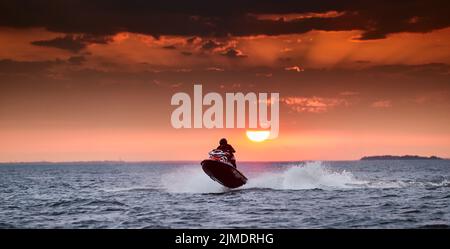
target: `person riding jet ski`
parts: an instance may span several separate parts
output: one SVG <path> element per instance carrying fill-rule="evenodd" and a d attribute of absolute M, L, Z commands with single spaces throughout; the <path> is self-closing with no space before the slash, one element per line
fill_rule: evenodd
<path fill-rule="evenodd" d="M 217 148 L 212 150 L 208 153 L 209 157 L 203 160 L 200 164 L 204 172 L 214 181 L 228 188 L 237 188 L 242 186 L 247 183 L 248 179 L 236 167 L 236 160 L 233 154 L 236 152 L 233 147 L 229 144 L 225 138 L 220 140 L 220 144 Z"/>
<path fill-rule="evenodd" d="M 223 138 L 221 140 L 220 138 L 219 144 L 220 144 L 217 148 L 218 150 L 222 150 L 222 151 L 227 153 L 229 154 L 228 157 L 229 161 L 232 163 L 235 168 L 237 168 L 236 165 L 236 160 L 233 153 L 235 153 L 236 152 L 233 147 L 229 144 L 228 145 L 227 139 Z"/>

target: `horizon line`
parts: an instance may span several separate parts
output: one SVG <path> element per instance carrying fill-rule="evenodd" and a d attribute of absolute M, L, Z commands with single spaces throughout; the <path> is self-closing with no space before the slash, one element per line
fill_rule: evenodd
<path fill-rule="evenodd" d="M 105 162 L 118 163 L 122 162 L 125 163 L 155 163 L 162 162 L 160 163 L 181 162 L 200 162 L 205 159 L 200 160 L 85 160 L 63 161 L 48 161 L 44 160 L 40 161 L 0 161 L 0 164 L 15 163 L 19 164 L 20 163 L 93 163 L 100 162 L 107 163 Z M 323 160 L 307 159 L 302 160 L 245 160 L 239 161 L 244 163 L 251 162 L 295 162 L 316 161 L 358 161 L 361 159 L 353 159 L 331 160 Z"/>
<path fill-rule="evenodd" d="M 48 163 L 52 164 L 63 163 L 119 163 L 177 163 L 188 162 L 193 163 L 200 162 L 203 160 L 135 160 L 137 161 L 131 160 L 91 160 L 69 161 L 48 161 L 42 160 L 44 161 L 0 161 L 0 164 L 27 164 Z M 334 162 L 357 161 L 364 161 L 360 159 L 338 159 L 316 160 L 312 159 L 296 160 L 248 160 L 240 161 L 240 163 L 279 163 L 302 162 Z M 441 160 L 450 160 L 450 158 L 441 158 Z"/>

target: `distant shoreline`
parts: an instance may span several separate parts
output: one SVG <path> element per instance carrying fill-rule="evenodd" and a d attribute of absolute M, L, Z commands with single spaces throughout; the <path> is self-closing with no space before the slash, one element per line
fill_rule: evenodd
<path fill-rule="evenodd" d="M 361 158 L 360 160 L 443 160 L 445 159 L 436 156 L 424 157 L 425 156 L 411 155 L 396 156 L 392 155 L 380 155 L 376 156 L 366 156 Z"/>

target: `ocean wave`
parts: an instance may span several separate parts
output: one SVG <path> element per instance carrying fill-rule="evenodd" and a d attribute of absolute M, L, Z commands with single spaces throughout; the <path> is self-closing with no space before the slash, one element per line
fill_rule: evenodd
<path fill-rule="evenodd" d="M 425 229 L 449 229 L 450 227 L 450 225 L 446 224 L 426 224 L 428 225 L 423 225 L 418 227 L 418 228 Z"/>
<path fill-rule="evenodd" d="M 402 187 L 412 186 L 421 187 L 429 189 L 435 189 L 443 187 L 450 187 L 450 183 L 448 180 L 445 179 L 440 181 L 433 180 L 435 181 L 414 180 L 404 181 L 398 181 L 395 183 Z"/>
<path fill-rule="evenodd" d="M 436 182 L 426 182 L 425 184 L 429 186 L 436 187 L 450 187 L 450 181 L 446 180 L 442 180 L 444 181 Z"/>
<path fill-rule="evenodd" d="M 11 224 L 7 223 L 0 222 L 0 229 L 13 229 L 17 228 L 17 227 Z"/>
<path fill-rule="evenodd" d="M 126 204 L 115 200 L 93 200 L 85 204 L 87 206 L 126 206 Z"/>
<path fill-rule="evenodd" d="M 92 206 L 126 206 L 126 204 L 115 200 L 102 200 L 96 199 L 94 200 L 90 199 L 74 198 L 76 199 L 64 200 L 59 200 L 47 204 L 48 206 L 53 208 L 62 207 L 70 207 L 77 206 L 81 207 Z"/>
<path fill-rule="evenodd" d="M 158 191 L 158 189 L 152 187 L 142 186 L 136 186 L 132 187 L 124 187 L 108 188 L 104 188 L 100 189 L 101 191 L 110 192 L 138 192 L 142 191 L 145 192 Z"/>
<path fill-rule="evenodd" d="M 77 198 L 68 200 L 67 199 L 57 200 L 53 202 L 46 204 L 50 207 L 63 207 L 67 206 L 78 205 L 83 204 L 89 201 L 90 200 L 80 198 Z"/>

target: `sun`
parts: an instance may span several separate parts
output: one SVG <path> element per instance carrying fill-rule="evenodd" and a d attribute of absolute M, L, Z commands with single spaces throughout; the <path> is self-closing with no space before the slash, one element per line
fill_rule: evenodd
<path fill-rule="evenodd" d="M 269 135 L 270 135 L 270 131 L 255 131 L 249 130 L 245 132 L 247 136 L 251 141 L 257 142 L 261 142 L 267 139 L 268 139 Z"/>

